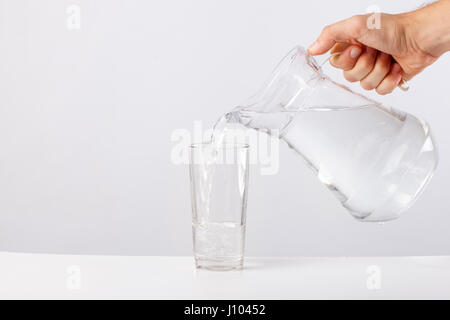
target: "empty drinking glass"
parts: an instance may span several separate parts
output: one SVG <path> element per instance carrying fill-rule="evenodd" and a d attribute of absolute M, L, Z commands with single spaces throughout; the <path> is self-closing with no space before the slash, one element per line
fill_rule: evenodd
<path fill-rule="evenodd" d="M 190 175 L 193 221 L 193 233 L 194 255 L 197 268 L 203 268 L 213 270 L 226 270 L 241 269 L 243 265 L 246 218 L 246 209 L 249 159 L 248 155 L 249 149 L 248 145 L 232 143 L 222 144 L 203 143 L 190 145 Z"/>

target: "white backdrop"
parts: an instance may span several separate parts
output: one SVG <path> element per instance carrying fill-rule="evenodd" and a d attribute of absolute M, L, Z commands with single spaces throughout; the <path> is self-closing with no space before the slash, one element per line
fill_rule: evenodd
<path fill-rule="evenodd" d="M 285 53 L 296 44 L 310 45 L 324 25 L 366 10 L 373 3 L 369 1 L 297 0 L 190 0 L 147 1 L 129 0 L 0 0 L 0 250 L 7 251 L 161 255 L 187 255 L 191 253 L 190 199 L 187 168 L 170 163 L 171 133 L 178 128 L 191 129 L 195 119 L 209 125 L 221 114 L 253 92 Z M 409 93 L 399 92 L 379 100 L 427 119 L 431 125 L 440 150 L 441 161 L 436 175 L 415 205 L 398 220 L 385 225 L 365 224 L 353 220 L 332 195 L 286 146 L 282 148 L 279 175 L 261 177 L 256 169 L 252 171 L 248 208 L 247 254 L 252 256 L 387 255 L 450 255 L 450 196 L 449 82 L 450 58 L 447 54 L 412 82 Z M 387 13 L 416 8 L 422 1 L 393 1 L 377 0 L 377 5 Z M 65 12 L 72 4 L 81 10 L 80 30 L 69 18 L 73 11 Z M 340 73 L 327 68 L 338 81 L 344 81 Z"/>

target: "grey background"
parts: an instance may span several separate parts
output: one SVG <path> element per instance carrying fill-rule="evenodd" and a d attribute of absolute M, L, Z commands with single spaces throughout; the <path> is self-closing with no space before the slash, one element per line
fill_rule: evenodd
<path fill-rule="evenodd" d="M 279 59 L 295 44 L 310 45 L 324 25 L 364 11 L 374 4 L 391 13 L 416 8 L 422 1 L 342 1 L 258 0 L 244 1 L 180 0 L 158 1 L 89 0 L 77 1 L 51 0 L 0 0 L 0 250 L 7 251 L 163 255 L 187 255 L 191 253 L 190 200 L 187 167 L 173 165 L 170 160 L 172 130 L 180 128 L 192 129 L 193 120 L 202 120 L 208 126 L 220 115 L 254 91 Z M 434 179 L 415 205 L 398 220 L 384 225 L 358 223 L 341 207 L 333 196 L 287 147 L 282 147 L 280 173 L 274 176 L 259 176 L 257 168 L 252 172 L 248 208 L 248 230 L 247 253 L 252 256 L 389 255 L 450 255 L 449 226 L 450 188 L 449 81 L 450 56 L 446 55 L 412 82 L 409 93 L 399 92 L 379 100 L 427 119 L 431 125 L 440 149 L 440 165 Z M 72 4 L 80 5 L 82 12 L 81 30 L 69 31 L 66 27 L 66 8 Z M 342 75 L 328 67 L 327 71 L 338 81 L 344 81 Z"/>

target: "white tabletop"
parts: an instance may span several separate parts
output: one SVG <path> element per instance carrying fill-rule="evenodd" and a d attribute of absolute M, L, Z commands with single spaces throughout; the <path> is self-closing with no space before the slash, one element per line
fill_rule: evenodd
<path fill-rule="evenodd" d="M 450 298 L 450 257 L 387 257 L 345 258 L 247 258 L 245 270 L 226 272 L 195 270 L 192 257 L 148 257 L 59 255 L 0 253 L 0 298 L 81 299 L 259 299 L 367 299 L 437 299 Z"/>

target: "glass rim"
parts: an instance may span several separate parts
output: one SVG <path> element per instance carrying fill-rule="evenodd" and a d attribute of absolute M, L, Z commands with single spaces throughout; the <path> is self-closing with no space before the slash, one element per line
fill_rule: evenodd
<path fill-rule="evenodd" d="M 250 147 L 249 144 L 245 143 L 239 143 L 226 142 L 218 144 L 215 146 L 221 149 L 237 148 L 240 149 L 247 149 Z M 196 149 L 203 148 L 207 146 L 211 146 L 212 144 L 212 142 L 208 141 L 210 142 L 206 142 L 194 143 L 190 144 L 189 147 L 191 149 Z"/>

